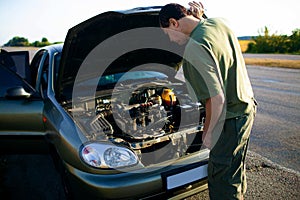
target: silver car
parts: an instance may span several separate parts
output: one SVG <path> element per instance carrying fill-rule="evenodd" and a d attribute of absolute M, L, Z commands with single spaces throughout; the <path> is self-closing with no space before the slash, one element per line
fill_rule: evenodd
<path fill-rule="evenodd" d="M 94 17 L 70 29 L 63 44 L 45 47 L 37 52 L 30 65 L 30 78 L 26 77 L 17 86 L 4 88 L 1 100 L 2 105 L 16 106 L 12 113 L 0 106 L 0 120 L 7 124 L 0 126 L 0 137 L 10 136 L 12 143 L 20 138 L 37 138 L 48 146 L 57 165 L 64 183 L 67 197 L 73 198 L 122 199 L 182 198 L 207 189 L 207 165 L 209 150 L 202 147 L 202 135 L 204 119 L 204 110 L 202 105 L 194 100 L 187 91 L 185 82 L 177 78 L 182 58 L 183 47 L 171 43 L 159 26 L 158 19 L 159 7 L 150 7 L 114 12 L 107 12 Z M 14 121 L 20 124 L 17 128 L 8 121 L 15 116 L 26 116 L 26 120 Z M 6 140 L 7 149 L 10 144 Z"/>

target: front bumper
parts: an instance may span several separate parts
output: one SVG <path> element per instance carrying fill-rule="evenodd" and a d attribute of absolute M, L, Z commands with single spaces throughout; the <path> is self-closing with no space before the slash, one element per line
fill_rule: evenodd
<path fill-rule="evenodd" d="M 183 198 L 194 194 L 206 189 L 207 187 L 207 175 L 200 175 L 198 180 L 191 178 L 198 171 L 201 173 L 205 172 L 207 166 L 208 156 L 208 150 L 206 151 L 202 151 L 201 154 L 196 154 L 190 155 L 186 158 L 178 160 L 171 165 L 162 168 L 155 166 L 158 169 L 152 169 L 147 171 L 143 170 L 139 170 L 131 172 L 126 172 L 115 174 L 93 174 L 84 172 L 74 168 L 69 165 L 65 165 L 67 170 L 67 177 L 69 182 L 72 195 L 72 198 L 77 199 L 87 198 L 102 199 L 152 199 L 160 197 L 165 199 L 170 198 Z M 180 181 L 174 184 L 174 181 Z M 179 182 L 183 179 L 182 183 Z"/>

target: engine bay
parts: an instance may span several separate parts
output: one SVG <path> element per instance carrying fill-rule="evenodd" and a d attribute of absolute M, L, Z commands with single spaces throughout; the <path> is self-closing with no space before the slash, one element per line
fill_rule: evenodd
<path fill-rule="evenodd" d="M 80 110 L 69 109 L 79 122 L 85 131 L 86 136 L 89 140 L 110 141 L 119 145 L 125 145 L 132 149 L 144 162 L 155 163 L 164 155 L 171 158 L 166 159 L 178 158 L 183 155 L 199 150 L 202 144 L 202 132 L 204 120 L 203 108 L 200 103 L 192 102 L 187 93 L 181 89 L 182 84 L 177 85 L 174 89 L 174 84 L 167 84 L 157 81 L 152 83 L 141 84 L 137 87 L 123 87 L 115 87 L 114 91 L 106 95 L 101 92 L 101 95 L 97 95 L 96 99 L 83 102 Z"/>

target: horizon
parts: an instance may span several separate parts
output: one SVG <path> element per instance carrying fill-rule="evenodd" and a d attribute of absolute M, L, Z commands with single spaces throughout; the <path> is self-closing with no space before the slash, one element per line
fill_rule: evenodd
<path fill-rule="evenodd" d="M 85 1 L 75 0 L 53 0 L 49 1 L 31 0 L 2 0 L 0 3 L 0 46 L 5 44 L 14 37 L 24 37 L 31 43 L 36 41 L 40 41 L 44 36 L 50 43 L 59 42 L 63 42 L 68 30 L 74 26 L 84 21 L 105 11 L 130 9 L 136 7 L 142 7 L 158 5 L 162 6 L 171 2 L 175 2 L 187 7 L 189 1 L 181 0 L 152 0 L 151 2 L 144 0 L 130 0 L 126 1 L 122 0 L 107 1 L 89 0 Z M 255 0 L 242 2 L 238 0 L 219 1 L 215 0 L 203 0 L 202 2 L 206 10 L 205 13 L 210 17 L 222 17 L 226 19 L 235 33 L 237 37 L 250 37 L 259 35 L 263 33 L 264 27 L 268 27 L 270 34 L 287 35 L 291 35 L 293 31 L 300 28 L 300 13 L 296 10 L 299 3 L 295 0 L 286 0 L 284 4 L 277 0 L 267 0 L 263 1 Z"/>

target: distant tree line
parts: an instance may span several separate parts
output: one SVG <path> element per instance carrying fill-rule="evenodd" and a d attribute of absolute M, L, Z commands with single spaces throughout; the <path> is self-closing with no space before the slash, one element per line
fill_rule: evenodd
<path fill-rule="evenodd" d="M 282 35 L 270 34 L 268 28 L 266 27 L 265 26 L 263 34 L 252 38 L 253 42 L 248 43 L 247 53 L 285 53 L 300 54 L 300 29 L 295 29 L 290 36 L 284 35 Z"/>
<path fill-rule="evenodd" d="M 3 45 L 6 46 L 19 46 L 26 47 L 30 46 L 35 47 L 41 47 L 57 43 L 59 43 L 60 42 L 50 43 L 47 38 L 43 37 L 41 41 L 36 41 L 32 43 L 29 42 L 27 38 L 17 36 L 15 37 L 14 37 L 5 44 Z"/>
<path fill-rule="evenodd" d="M 300 54 L 300 29 L 295 29 L 290 36 L 284 35 L 271 34 L 269 33 L 269 29 L 265 26 L 263 33 L 258 36 L 252 37 L 253 42 L 250 42 L 246 51 L 246 53 L 285 53 Z M 50 43 L 47 38 L 43 37 L 41 41 L 36 41 L 32 43 L 29 42 L 27 38 L 15 36 L 4 45 L 5 46 L 26 46 L 41 47 L 46 46 L 52 44 L 59 43 L 61 42 Z"/>

